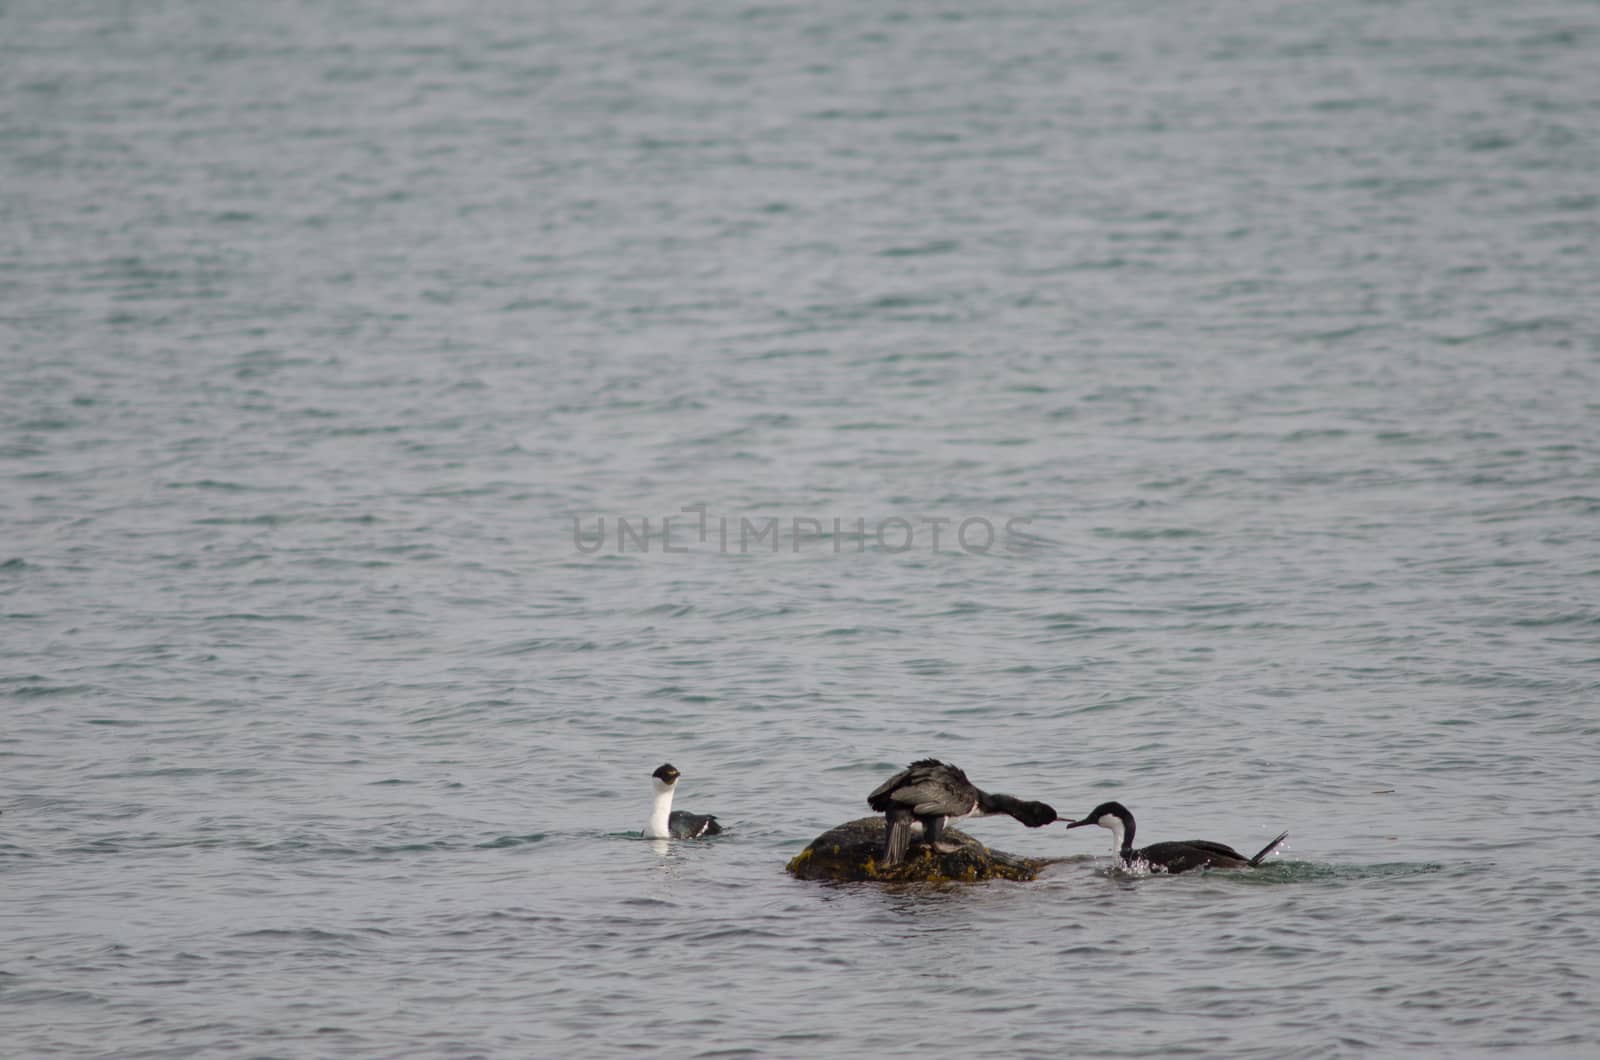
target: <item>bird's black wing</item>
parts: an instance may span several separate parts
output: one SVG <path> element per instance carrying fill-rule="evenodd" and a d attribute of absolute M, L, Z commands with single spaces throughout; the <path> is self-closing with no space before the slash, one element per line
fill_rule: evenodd
<path fill-rule="evenodd" d="M 910 809 L 917 816 L 962 816 L 971 811 L 978 798 L 978 792 L 959 769 L 933 760 L 926 760 L 914 764 L 874 791 L 868 798 L 869 806 L 876 810 L 887 811 L 895 807 Z"/>
<path fill-rule="evenodd" d="M 704 836 L 720 834 L 722 829 L 714 815 L 700 815 L 682 811 L 673 811 L 669 817 L 669 832 L 676 838 L 699 838 Z"/>
<path fill-rule="evenodd" d="M 1244 861 L 1249 860 L 1231 847 L 1217 842 L 1201 840 L 1187 840 L 1180 845 L 1196 848 L 1202 851 L 1224 858 L 1230 858 Z"/>
<path fill-rule="evenodd" d="M 1223 844 L 1200 840 L 1155 843 L 1133 852 L 1133 861 L 1143 860 L 1154 869 L 1160 869 L 1170 873 L 1180 873 L 1203 867 L 1238 867 L 1248 864 L 1247 860 L 1231 848 Z"/>
<path fill-rule="evenodd" d="M 891 801 L 888 795 L 912 774 L 913 768 L 907 768 L 894 775 L 869 794 L 867 800 L 870 808 L 880 812 L 886 811 L 889 807 Z"/>

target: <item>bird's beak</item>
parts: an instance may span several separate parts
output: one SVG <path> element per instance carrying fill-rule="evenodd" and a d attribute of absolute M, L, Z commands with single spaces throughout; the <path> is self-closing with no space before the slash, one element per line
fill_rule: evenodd
<path fill-rule="evenodd" d="M 1074 821 L 1066 821 L 1066 828 L 1074 828 L 1091 824 L 1092 822 L 1088 820 L 1078 820 Z"/>

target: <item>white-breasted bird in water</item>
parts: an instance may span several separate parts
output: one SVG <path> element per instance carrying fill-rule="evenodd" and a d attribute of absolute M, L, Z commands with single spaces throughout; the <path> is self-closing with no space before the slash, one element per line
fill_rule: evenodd
<path fill-rule="evenodd" d="M 1290 834 L 1285 830 L 1252 857 L 1248 858 L 1227 845 L 1204 840 L 1168 841 L 1134 849 L 1135 821 L 1130 811 L 1119 802 L 1111 801 L 1098 806 L 1082 819 L 1067 822 L 1068 829 L 1096 824 L 1113 832 L 1113 850 L 1121 865 L 1128 868 L 1142 862 L 1155 871 L 1175 874 L 1206 867 L 1227 868 L 1257 867 Z"/>
<path fill-rule="evenodd" d="M 938 852 L 950 853 L 959 848 L 939 843 L 947 820 L 998 814 L 1009 815 L 1029 827 L 1041 827 L 1059 819 L 1054 809 L 1046 803 L 1018 799 L 1010 795 L 985 793 L 970 782 L 962 770 L 933 758 L 916 761 L 881 785 L 868 796 L 869 807 L 887 815 L 887 834 L 882 863 L 888 867 L 902 862 L 908 849 L 914 823 L 922 825 L 924 842 Z"/>
<path fill-rule="evenodd" d="M 703 815 L 671 810 L 677 782 L 681 773 L 669 763 L 661 765 L 651 776 L 655 795 L 651 814 L 642 833 L 644 838 L 696 838 L 719 834 L 723 831 L 714 815 Z"/>

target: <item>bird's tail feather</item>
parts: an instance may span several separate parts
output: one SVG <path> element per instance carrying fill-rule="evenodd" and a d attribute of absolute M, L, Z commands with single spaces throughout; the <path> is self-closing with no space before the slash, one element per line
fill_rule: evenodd
<path fill-rule="evenodd" d="M 912 820 L 908 817 L 890 817 L 883 857 L 883 865 L 888 866 L 897 865 L 903 861 L 910 845 Z"/>
<path fill-rule="evenodd" d="M 1259 866 L 1262 861 L 1281 843 L 1288 838 L 1289 833 L 1286 831 L 1277 836 L 1253 857 L 1249 861 L 1250 866 L 1254 867 Z"/>

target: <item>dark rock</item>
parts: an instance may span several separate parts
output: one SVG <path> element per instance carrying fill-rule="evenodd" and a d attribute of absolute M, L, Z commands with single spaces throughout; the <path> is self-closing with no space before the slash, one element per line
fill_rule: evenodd
<path fill-rule="evenodd" d="M 881 815 L 854 820 L 824 832 L 788 863 L 787 870 L 799 878 L 809 880 L 907 882 L 979 881 L 992 879 L 1033 880 L 1048 860 L 1026 858 L 990 849 L 965 833 L 946 827 L 942 837 L 945 844 L 960 844 L 954 853 L 939 853 L 915 838 L 904 862 L 891 868 L 879 865 L 886 838 L 886 819 Z"/>

